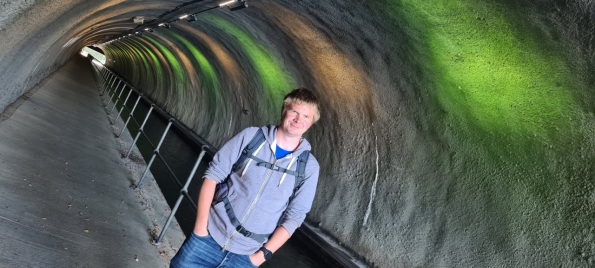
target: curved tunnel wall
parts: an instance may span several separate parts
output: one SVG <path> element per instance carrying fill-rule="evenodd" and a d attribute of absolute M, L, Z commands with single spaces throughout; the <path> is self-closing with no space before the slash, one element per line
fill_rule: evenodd
<path fill-rule="evenodd" d="M 161 1 L 105 1 L 97 3 L 70 1 L 49 8 L 52 14 L 61 14 L 43 27 L 19 26 L 25 14 L 42 14 L 41 1 L 24 8 L 0 34 L 21 39 L 0 47 L 0 80 L 3 84 L 3 107 L 78 52 L 82 46 L 99 43 L 109 60 L 105 63 L 216 147 L 246 126 L 278 122 L 282 96 L 296 86 L 314 89 L 323 103 L 322 119 L 306 134 L 322 167 L 317 196 L 308 218 L 377 267 L 529 267 L 542 264 L 582 267 L 595 264 L 595 230 L 592 226 L 595 209 L 594 167 L 595 127 L 593 91 L 594 51 L 592 45 L 595 7 L 587 1 L 500 1 L 466 0 L 444 1 L 389 0 L 370 2 L 352 1 L 250 1 L 250 8 L 239 11 L 215 10 L 199 14 L 195 22 L 178 21 L 170 26 L 110 43 L 103 43 L 136 26 L 130 23 L 134 15 L 156 16 L 183 2 Z M 40 57 L 25 58 L 23 51 Z"/>

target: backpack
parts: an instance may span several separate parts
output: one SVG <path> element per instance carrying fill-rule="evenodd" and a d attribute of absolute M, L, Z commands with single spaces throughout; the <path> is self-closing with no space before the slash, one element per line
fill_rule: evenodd
<path fill-rule="evenodd" d="M 298 156 L 296 169 L 295 171 L 286 169 L 259 158 L 253 155 L 254 151 L 265 141 L 265 137 L 263 131 L 259 128 L 257 132 L 248 145 L 245 146 L 239 158 L 232 166 L 231 174 L 237 172 L 244 162 L 249 158 L 256 162 L 256 166 L 261 166 L 276 171 L 286 173 L 295 177 L 295 182 L 292 194 L 288 200 L 288 203 L 292 201 L 296 193 L 305 181 L 305 169 L 310 153 L 308 150 L 304 151 Z M 243 227 L 235 215 L 228 199 L 227 200 L 228 190 L 231 183 L 229 176 L 226 180 L 216 186 L 215 197 L 213 201 L 213 205 L 224 201 L 225 208 L 231 222 L 236 228 L 238 232 L 245 236 L 253 239 L 260 243 L 264 242 L 265 238 L 267 238 L 272 234 L 258 234 L 250 232 Z"/>

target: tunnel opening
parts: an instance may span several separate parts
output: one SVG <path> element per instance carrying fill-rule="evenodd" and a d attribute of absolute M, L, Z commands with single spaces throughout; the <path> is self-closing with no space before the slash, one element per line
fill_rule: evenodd
<path fill-rule="evenodd" d="M 105 54 L 103 52 L 100 48 L 93 46 L 87 46 L 82 49 L 80 53 L 82 56 L 87 57 L 88 55 L 92 55 L 91 56 L 102 64 L 105 64 L 106 60 Z"/>

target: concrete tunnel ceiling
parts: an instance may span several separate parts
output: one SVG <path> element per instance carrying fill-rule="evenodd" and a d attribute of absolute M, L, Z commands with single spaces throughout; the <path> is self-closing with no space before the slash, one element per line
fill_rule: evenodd
<path fill-rule="evenodd" d="M 197 14 L 197 22 L 177 21 L 168 29 L 162 27 L 110 43 L 105 42 L 146 27 L 134 24 L 133 17 L 143 16 L 146 23 L 186 2 L 182 1 L 0 1 L 0 85 L 0 111 L 87 46 L 94 45 L 105 51 L 107 65 L 216 147 L 244 127 L 278 122 L 282 96 L 297 86 L 315 90 L 322 102 L 322 118 L 307 135 L 322 167 L 317 196 L 308 219 L 377 267 L 527 267 L 540 266 L 585 267 L 595 265 L 595 166 L 594 38 L 595 4 L 587 0 L 497 1 L 471 0 L 430 1 L 412 0 L 350 1 L 249 1 L 249 8 L 233 12 L 223 8 Z M 161 18 L 166 20 L 214 6 L 220 2 L 199 1 Z"/>

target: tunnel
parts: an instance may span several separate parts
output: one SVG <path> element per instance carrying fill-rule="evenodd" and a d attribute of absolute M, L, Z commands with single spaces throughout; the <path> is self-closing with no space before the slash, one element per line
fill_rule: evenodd
<path fill-rule="evenodd" d="M 316 196 L 306 220 L 371 267 L 595 267 L 595 93 L 595 2 L 583 0 L 498 1 L 472 0 L 426 1 L 417 0 L 337 1 L 242 0 L 238 1 L 60 0 L 17 0 L 0 2 L 0 111 L 8 112 L 13 104 L 62 67 L 82 57 L 80 51 L 87 47 L 106 56 L 104 65 L 216 149 L 244 128 L 279 123 L 283 96 L 297 87 L 312 89 L 321 101 L 321 119 L 305 134 L 321 167 Z"/>

